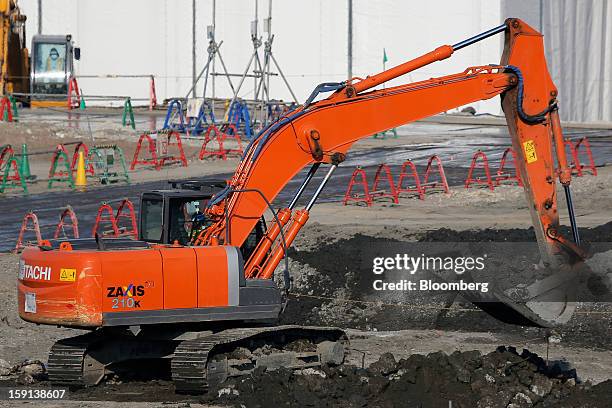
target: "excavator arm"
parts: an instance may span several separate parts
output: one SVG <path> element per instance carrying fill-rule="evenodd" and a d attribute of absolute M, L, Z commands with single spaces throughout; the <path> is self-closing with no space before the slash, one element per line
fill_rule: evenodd
<path fill-rule="evenodd" d="M 519 19 L 507 19 L 504 24 L 452 46 L 442 46 L 422 56 L 376 75 L 362 79 L 355 78 L 343 83 L 320 84 L 305 104 L 263 130 L 248 146 L 236 171 L 228 186 L 211 201 L 207 212 L 216 222 L 200 235 L 195 244 L 241 246 L 270 204 L 287 183 L 307 165 L 312 167 L 288 208 L 279 211 L 273 224 L 246 263 L 245 272 L 247 278 L 270 278 L 286 250 L 309 217 L 309 211 L 329 178 L 354 143 L 373 134 L 467 104 L 501 95 L 503 107 L 515 151 L 520 159 L 518 164 L 544 264 L 555 267 L 579 260 L 583 257 L 571 206 L 570 179 L 557 109 L 557 91 L 551 79 L 546 65 L 542 35 Z M 505 32 L 505 46 L 500 64 L 468 68 L 461 73 L 379 90 L 368 91 L 380 84 L 434 62 L 448 58 L 459 49 L 501 32 Z M 556 177 L 566 189 L 575 243 L 560 235 L 556 189 Z M 305 209 L 295 210 L 297 201 L 321 163 L 331 164 L 328 173 Z M 558 320 L 566 319 L 572 313 L 565 305 L 563 310 L 553 317 Z M 325 91 L 335 91 L 328 98 L 312 103 L 318 94 Z"/>

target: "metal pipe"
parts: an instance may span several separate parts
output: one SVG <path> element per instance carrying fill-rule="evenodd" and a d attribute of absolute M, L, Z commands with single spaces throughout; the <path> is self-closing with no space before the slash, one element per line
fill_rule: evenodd
<path fill-rule="evenodd" d="M 321 193 L 323 189 L 331 177 L 332 174 L 336 169 L 338 167 L 337 164 L 332 164 L 330 168 L 319 186 L 315 192 L 309 203 L 307 205 L 305 209 L 306 211 L 310 211 L 313 206 Z"/>
<path fill-rule="evenodd" d="M 210 63 L 210 58 L 209 58 L 207 63 L 200 73 L 196 79 L 194 86 L 193 85 L 187 93 L 184 99 L 188 99 L 190 94 L 194 91 L 195 87 L 195 85 L 200 79 L 204 73 L 208 68 L 208 64 Z M 223 42 L 223 41 L 221 41 L 217 46 L 217 53 Z M 194 98 L 195 96 L 195 91 L 194 93 Z"/>
<path fill-rule="evenodd" d="M 580 246 L 580 240 L 579 233 L 576 221 L 572 197 L 570 186 L 568 183 L 567 185 L 563 185 L 567 204 L 571 228 L 574 241 L 577 246 Z"/>
<path fill-rule="evenodd" d="M 248 71 L 257 53 L 257 49 L 255 48 L 253 53 L 242 75 L 239 83 L 237 87 L 229 104 L 228 109 L 232 109 L 231 108 L 233 104 L 237 99 L 238 98 L 238 94 L 244 82 L 244 81 L 248 74 Z"/>
<path fill-rule="evenodd" d="M 298 201 L 306 187 L 309 183 L 320 166 L 320 162 L 315 162 L 309 170 L 309 171 L 302 183 L 296 192 L 291 202 L 288 207 L 290 210 L 294 209 Z"/>
<path fill-rule="evenodd" d="M 506 30 L 507 27 L 505 23 L 477 35 L 469 38 L 458 43 L 452 46 L 453 50 L 456 51 L 460 49 L 473 44 L 487 38 L 497 34 Z"/>
<path fill-rule="evenodd" d="M 43 26 L 43 9 L 42 0 L 38 0 L 37 4 L 38 18 L 38 22 L 37 20 L 38 25 L 37 30 L 37 34 L 42 34 Z"/>
<path fill-rule="evenodd" d="M 230 77 L 231 76 L 228 72 L 225 64 L 222 58 L 221 52 L 217 51 L 217 55 L 224 71 L 224 73 L 227 78 L 233 94 L 235 91 L 233 84 Z M 216 75 L 213 71 L 213 77 Z"/>
<path fill-rule="evenodd" d="M 270 55 L 280 75 L 288 89 L 292 96 L 295 103 L 297 104 L 298 100 L 289 83 L 274 56 L 271 52 Z"/>
<path fill-rule="evenodd" d="M 214 74 L 216 73 L 216 61 L 213 57 L 212 66 L 212 93 L 211 108 L 212 116 L 214 117 L 215 108 L 216 88 L 216 78 Z M 217 1 L 213 0 L 212 5 L 212 21 L 213 39 L 216 43 L 215 33 L 216 27 L 216 2 Z M 220 53 L 216 53 L 220 57 Z M 204 97 L 205 99 L 205 94 Z"/>
<path fill-rule="evenodd" d="M 192 0 L 192 86 L 195 95 L 197 93 L 196 88 L 196 65 L 197 61 L 196 50 L 196 0 Z"/>
<path fill-rule="evenodd" d="M 348 45 L 347 43 L 348 48 L 347 53 L 348 77 L 349 81 L 353 76 L 353 0 L 348 0 Z"/>

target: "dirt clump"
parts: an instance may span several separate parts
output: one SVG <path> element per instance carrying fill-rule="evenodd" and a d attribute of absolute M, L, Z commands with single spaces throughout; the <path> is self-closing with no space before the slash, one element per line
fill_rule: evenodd
<path fill-rule="evenodd" d="M 19 385 L 27 385 L 36 383 L 47 379 L 47 372 L 45 364 L 38 360 L 26 360 L 14 365 L 11 364 L 4 360 L 0 359 L 0 381 L 13 381 Z"/>
<path fill-rule="evenodd" d="M 398 361 L 389 353 L 383 354 L 378 361 L 365 368 L 350 365 L 293 371 L 282 369 L 270 372 L 260 368 L 247 377 L 229 380 L 217 389 L 212 389 L 203 397 L 205 402 L 225 403 L 232 406 L 264 407 L 268 406 L 305 407 L 363 407 L 367 406 L 386 407 L 406 406 L 433 407 L 446 407 L 452 402 L 452 407 L 489 407 L 493 408 L 542 407 L 607 407 L 612 381 L 607 381 L 594 386 L 587 383 L 582 384 L 573 369 L 563 362 L 546 363 L 542 358 L 526 350 L 519 354 L 514 347 L 500 347 L 492 352 L 482 356 L 479 351 L 455 352 L 449 355 L 439 352 L 423 355 L 416 354 Z"/>

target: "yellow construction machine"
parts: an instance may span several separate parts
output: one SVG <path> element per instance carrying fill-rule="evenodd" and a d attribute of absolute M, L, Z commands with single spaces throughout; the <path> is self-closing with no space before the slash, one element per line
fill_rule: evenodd
<path fill-rule="evenodd" d="M 32 106 L 60 106 L 66 105 L 69 83 L 74 74 L 74 59 L 80 59 L 80 49 L 73 46 L 72 35 L 35 35 L 32 39 L 32 53 L 31 58 L 26 43 L 26 16 L 22 13 L 16 0 L 0 0 L 0 95 L 14 95 L 23 102 Z"/>

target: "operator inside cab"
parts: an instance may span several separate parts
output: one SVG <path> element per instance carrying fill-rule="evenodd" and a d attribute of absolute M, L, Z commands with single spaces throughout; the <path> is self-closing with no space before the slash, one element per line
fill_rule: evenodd
<path fill-rule="evenodd" d="M 212 223 L 206 216 L 203 211 L 210 197 L 178 196 L 163 193 L 151 192 L 144 195 L 141 201 L 140 239 L 154 243 L 171 244 L 177 242 L 182 245 L 189 245 L 198 234 Z"/>
<path fill-rule="evenodd" d="M 170 202 L 170 221 L 169 240 L 171 243 L 175 241 L 182 245 L 187 245 L 204 229 L 210 224 L 200 208 L 206 205 L 207 199 L 203 203 L 201 200 L 185 201 L 175 199 Z"/>

